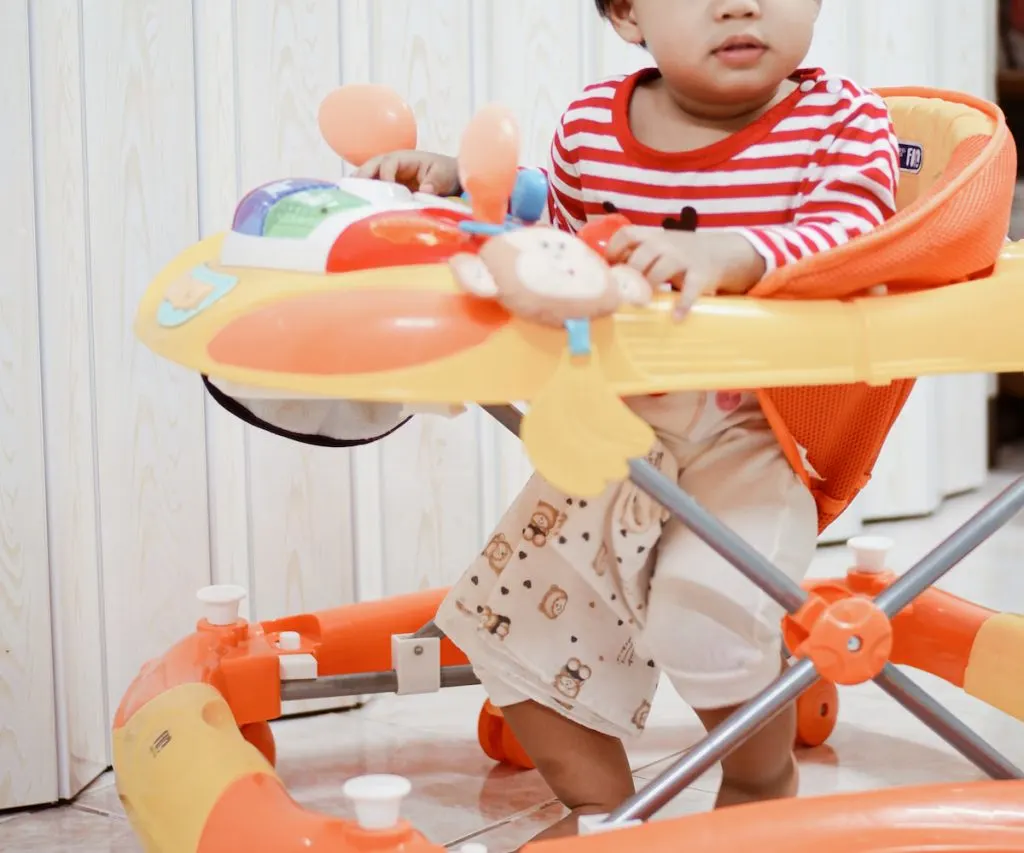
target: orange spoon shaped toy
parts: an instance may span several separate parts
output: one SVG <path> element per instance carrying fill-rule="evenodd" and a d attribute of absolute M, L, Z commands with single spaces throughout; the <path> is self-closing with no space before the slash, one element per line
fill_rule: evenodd
<path fill-rule="evenodd" d="M 518 173 L 519 131 L 517 122 L 509 109 L 493 104 L 484 107 L 475 115 L 463 135 L 458 158 L 460 183 L 469 196 L 475 220 L 486 223 L 500 224 L 505 222 L 510 198 L 515 188 Z"/>
<path fill-rule="evenodd" d="M 319 110 L 318 123 L 323 138 L 336 153 L 353 166 L 360 167 L 373 157 L 395 151 L 415 149 L 417 144 L 417 127 L 414 112 L 395 91 L 386 86 L 375 84 L 349 84 L 334 90 L 323 101 Z"/>

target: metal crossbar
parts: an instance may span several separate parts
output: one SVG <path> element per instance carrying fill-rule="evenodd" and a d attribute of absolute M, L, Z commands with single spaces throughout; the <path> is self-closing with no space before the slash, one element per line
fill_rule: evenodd
<path fill-rule="evenodd" d="M 771 685 L 740 708 L 664 772 L 611 813 L 605 823 L 616 826 L 650 818 L 718 762 L 752 736 L 820 679 L 813 663 L 804 658 L 790 667 Z M 662 505 L 711 548 L 792 615 L 799 612 L 808 599 L 808 593 L 672 481 L 643 459 L 630 462 L 630 480 Z M 875 604 L 888 617 L 893 618 L 1024 508 L 1024 477 L 1021 477 L 875 598 Z M 1024 773 L 891 663 L 873 680 L 889 695 L 984 772 L 996 779 L 1022 779 Z M 518 435 L 522 414 L 512 406 L 491 406 L 484 409 L 511 432 Z"/>

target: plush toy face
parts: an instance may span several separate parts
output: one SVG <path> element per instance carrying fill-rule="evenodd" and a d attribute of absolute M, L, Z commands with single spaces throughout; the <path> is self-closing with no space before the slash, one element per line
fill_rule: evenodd
<path fill-rule="evenodd" d="M 514 274 L 519 283 L 529 291 L 539 296 L 562 299 L 599 299 L 607 289 L 608 267 L 597 254 L 581 241 L 563 232 L 545 228 L 531 228 L 512 232 L 505 238 L 506 244 L 517 252 Z"/>
<path fill-rule="evenodd" d="M 450 259 L 450 264 L 458 283 L 463 289 L 480 297 L 496 299 L 517 316 L 546 325 L 562 325 L 566 320 L 603 317 L 615 312 L 624 303 L 645 305 L 653 295 L 651 289 L 640 272 L 624 266 L 610 267 L 606 261 L 576 236 L 543 225 L 515 230 L 491 239 L 482 247 L 478 255 L 459 254 Z"/>

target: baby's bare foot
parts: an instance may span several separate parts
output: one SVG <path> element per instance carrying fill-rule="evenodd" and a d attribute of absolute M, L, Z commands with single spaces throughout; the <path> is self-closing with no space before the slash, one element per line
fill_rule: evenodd
<path fill-rule="evenodd" d="M 559 821 L 534 837 L 531 841 L 540 841 L 573 836 L 577 835 L 579 818 L 584 815 L 607 814 L 615 807 L 583 806 L 572 810 Z"/>

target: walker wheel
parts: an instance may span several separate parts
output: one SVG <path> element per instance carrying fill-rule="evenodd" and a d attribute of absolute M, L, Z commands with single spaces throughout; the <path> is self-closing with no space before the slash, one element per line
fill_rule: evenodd
<path fill-rule="evenodd" d="M 797 728 L 796 747 L 814 748 L 825 743 L 834 730 L 838 714 L 838 691 L 834 683 L 820 679 L 797 699 Z"/>
<path fill-rule="evenodd" d="M 478 741 L 484 753 L 494 761 L 525 770 L 534 769 L 535 766 L 517 740 L 506 722 L 500 709 L 492 705 L 488 699 L 481 709 L 478 719 Z"/>
<path fill-rule="evenodd" d="M 478 719 L 478 740 L 481 747 L 486 756 L 497 762 L 503 762 L 504 753 L 502 742 L 502 734 L 505 727 L 503 716 L 500 711 L 487 700 L 482 707 Z"/>
<path fill-rule="evenodd" d="M 273 733 L 270 726 L 266 721 L 243 725 L 240 730 L 243 737 L 248 743 L 257 748 L 264 757 L 272 766 L 276 766 L 276 746 Z"/>

